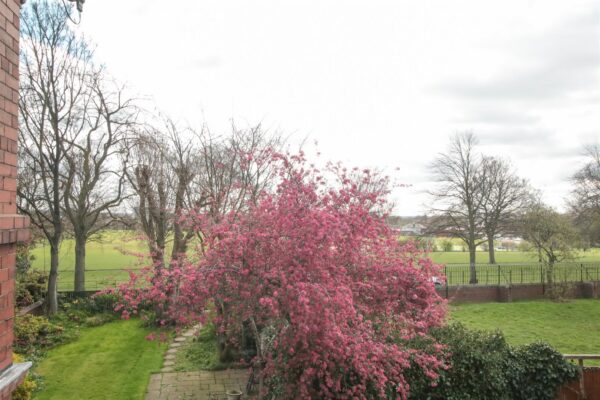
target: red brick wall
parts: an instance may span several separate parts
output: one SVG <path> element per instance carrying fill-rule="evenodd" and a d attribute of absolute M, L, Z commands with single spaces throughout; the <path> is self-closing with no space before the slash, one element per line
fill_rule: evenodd
<path fill-rule="evenodd" d="M 438 288 L 438 294 L 443 297 L 448 299 L 450 303 L 471 302 L 507 302 L 523 300 L 533 300 L 545 298 L 545 287 L 541 284 L 520 284 L 511 286 L 481 285 L 470 285 L 443 287 Z M 600 298 L 600 282 L 577 282 L 572 284 L 571 290 L 567 293 L 567 297 L 578 298 Z"/>
<path fill-rule="evenodd" d="M 19 78 L 19 34 L 20 0 L 0 0 L 0 372 L 5 371 L 12 363 L 12 355 L 15 275 L 16 242 L 29 240 L 30 234 L 28 227 L 29 221 L 25 217 L 17 215 L 16 198 L 17 156 Z M 0 389 L 0 400 L 9 399 L 17 380 L 7 387 Z"/>

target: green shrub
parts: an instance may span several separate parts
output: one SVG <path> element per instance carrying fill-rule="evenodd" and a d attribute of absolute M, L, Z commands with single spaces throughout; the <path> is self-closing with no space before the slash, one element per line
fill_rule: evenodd
<path fill-rule="evenodd" d="M 450 240 L 446 239 L 441 242 L 442 251 L 446 252 L 450 252 L 453 251 L 453 242 Z"/>
<path fill-rule="evenodd" d="M 60 312 L 51 319 L 59 322 L 65 326 L 74 324 L 79 325 L 98 326 L 118 318 L 118 314 L 114 312 L 114 307 L 116 300 L 115 295 L 105 294 L 94 296 L 89 297 L 85 296 L 74 298 L 64 297 L 60 299 Z"/>
<path fill-rule="evenodd" d="M 64 342 L 70 339 L 71 335 L 66 333 L 64 328 L 57 324 L 50 322 L 46 317 L 29 315 L 19 317 L 15 318 L 14 329 L 14 348 L 15 352 L 23 354 L 30 354 L 47 349 Z"/>
<path fill-rule="evenodd" d="M 506 388 L 506 381 L 503 371 L 503 364 L 509 349 L 508 345 L 501 332 L 489 332 L 470 330 L 459 324 L 453 324 L 448 326 L 432 330 L 432 335 L 435 341 L 446 345 L 443 357 L 450 368 L 444 371 L 440 371 L 440 376 L 433 388 L 429 384 L 429 380 L 424 377 L 417 366 L 413 366 L 409 374 L 409 381 L 411 385 L 411 399 L 432 399 L 465 400 L 508 399 Z M 431 346 L 433 342 L 424 342 L 419 345 L 420 348 Z"/>
<path fill-rule="evenodd" d="M 30 270 L 32 262 L 36 259 L 34 255 L 30 253 L 30 250 L 35 247 L 36 243 L 32 241 L 24 243 L 18 243 L 16 247 L 16 269 L 17 273 L 24 273 Z"/>
<path fill-rule="evenodd" d="M 25 307 L 45 298 L 48 278 L 47 275 L 39 271 L 32 270 L 20 273 L 17 274 L 16 281 L 16 299 L 15 299 L 17 307 Z"/>
<path fill-rule="evenodd" d="M 115 318 L 114 314 L 108 314 L 104 313 L 102 314 L 98 314 L 91 316 L 87 317 L 84 322 L 85 326 L 93 327 L 100 326 L 104 324 L 112 321 L 116 319 Z"/>
<path fill-rule="evenodd" d="M 221 362 L 219 356 L 216 333 L 216 327 L 212 324 L 206 324 L 200 330 L 198 336 L 187 342 L 183 345 L 177 353 L 175 369 L 179 371 L 184 371 L 201 369 L 208 370 L 219 370 L 228 368 L 237 364 L 233 363 Z"/>
<path fill-rule="evenodd" d="M 507 359 L 505 371 L 508 379 L 512 400 L 527 400 L 531 399 L 544 400 L 555 400 L 558 387 L 567 382 L 577 379 L 579 375 L 578 368 L 564 360 L 563 356 L 546 343 L 537 342 L 531 344 L 515 348 L 510 353 Z"/>
<path fill-rule="evenodd" d="M 38 386 L 32 376 L 28 374 L 23 381 L 15 390 L 12 394 L 11 400 L 30 400 L 34 391 L 36 390 Z M 15 353 L 13 355 L 13 362 L 17 363 L 21 363 L 26 360 L 20 355 Z"/>
<path fill-rule="evenodd" d="M 484 400 L 488 399 L 509 400 L 554 400 L 557 389 L 563 384 L 577 378 L 578 374 L 577 368 L 568 363 L 561 355 L 545 343 L 536 343 L 519 347 L 511 347 L 500 332 L 489 332 L 466 329 L 462 324 L 453 324 L 440 328 L 434 329 L 431 333 L 433 340 L 417 340 L 417 348 L 432 350 L 435 342 L 445 345 L 443 358 L 450 368 L 441 371 L 433 387 L 417 365 L 413 365 L 405 375 L 411 386 L 410 399 L 421 400 L 437 399 L 460 400 Z"/>

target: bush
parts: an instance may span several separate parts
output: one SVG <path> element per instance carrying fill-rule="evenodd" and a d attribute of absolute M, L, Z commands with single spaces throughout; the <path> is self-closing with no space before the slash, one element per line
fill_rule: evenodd
<path fill-rule="evenodd" d="M 578 377 L 578 370 L 547 344 L 543 343 L 536 343 L 520 347 L 511 347 L 500 332 L 490 332 L 470 330 L 459 324 L 450 325 L 432 330 L 434 340 L 444 345 L 445 359 L 449 368 L 442 372 L 432 387 L 417 365 L 413 365 L 407 377 L 411 386 L 410 399 L 433 399 L 468 400 L 472 399 L 527 400 L 553 400 L 559 386 Z M 434 342 L 422 342 L 418 345 L 422 348 L 432 348 Z"/>
<path fill-rule="evenodd" d="M 199 369 L 208 370 L 219 370 L 229 368 L 233 363 L 225 363 L 220 361 L 217 340 L 216 327 L 212 324 L 206 324 L 201 328 L 197 337 L 193 338 L 190 342 L 185 344 L 177 354 L 177 363 L 176 370 L 195 370 Z"/>
<path fill-rule="evenodd" d="M 25 378 L 23 382 L 18 386 L 12 394 L 11 400 L 30 400 L 34 391 L 36 390 L 38 386 L 32 376 L 29 373 Z M 21 355 L 15 353 L 13 356 L 13 362 L 17 363 L 21 363 L 25 361 Z"/>
<path fill-rule="evenodd" d="M 489 332 L 470 330 L 459 324 L 453 324 L 442 328 L 433 329 L 431 333 L 434 340 L 446 346 L 444 350 L 444 357 L 449 368 L 442 372 L 434 387 L 430 386 L 429 382 L 419 371 L 419 367 L 414 365 L 408 378 L 412 381 L 410 399 L 433 399 L 465 400 L 476 399 L 481 400 L 490 399 L 508 399 L 506 388 L 506 381 L 503 371 L 505 358 L 509 350 L 509 346 L 500 332 Z M 421 346 L 433 346 L 433 342 L 421 343 Z"/>
<path fill-rule="evenodd" d="M 577 367 L 565 361 L 561 354 L 545 343 L 538 342 L 519 347 L 511 351 L 508 357 L 505 370 L 507 376 L 512 399 L 519 400 L 537 399 L 542 400 L 553 400 L 556 396 L 557 388 L 567 382 L 577 379 L 579 375 Z"/>
<path fill-rule="evenodd" d="M 44 299 L 46 291 L 48 278 L 47 275 L 39 271 L 28 271 L 26 272 L 18 273 L 16 281 L 16 303 L 17 307 L 25 307 Z"/>
<path fill-rule="evenodd" d="M 453 244 L 451 240 L 446 239 L 441 242 L 442 251 L 446 252 L 450 252 L 453 251 Z"/>
<path fill-rule="evenodd" d="M 62 322 L 66 325 L 70 323 L 81 324 L 89 326 L 98 326 L 115 319 L 119 316 L 114 312 L 114 308 L 117 297 L 111 294 L 102 294 L 89 297 L 85 296 L 74 298 L 66 297 L 60 298 L 60 313 L 53 317 L 53 320 Z"/>
<path fill-rule="evenodd" d="M 30 268 L 32 263 L 36 258 L 31 254 L 29 250 L 34 247 L 35 247 L 35 243 L 29 242 L 26 243 L 21 243 L 17 244 L 16 249 L 16 269 L 17 273 L 23 273 L 28 272 Z"/>
<path fill-rule="evenodd" d="M 57 324 L 52 323 L 46 317 L 29 315 L 24 316 L 15 318 L 14 331 L 15 338 L 14 343 L 14 349 L 17 353 L 26 354 L 32 354 L 38 351 L 47 349 L 59 344 L 63 343 L 71 337 L 66 333 L 64 328 Z"/>

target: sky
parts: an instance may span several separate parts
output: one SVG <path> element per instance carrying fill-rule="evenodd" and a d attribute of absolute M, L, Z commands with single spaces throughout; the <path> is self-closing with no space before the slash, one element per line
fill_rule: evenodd
<path fill-rule="evenodd" d="M 239 126 L 263 125 L 266 129 L 289 136 L 291 143 L 316 143 L 322 157 L 355 166 L 380 168 L 405 187 L 394 189 L 395 215 L 414 215 L 427 213 L 429 199 L 426 193 L 436 183 L 427 165 L 448 146 L 449 137 L 456 132 L 471 131 L 479 138 L 479 151 L 510 160 L 520 176 L 528 179 L 549 204 L 563 211 L 570 187 L 569 177 L 584 163 L 583 146 L 600 142 L 600 0 L 539 1 L 423 0 L 382 1 L 280 0 L 88 0 L 79 27 L 96 46 L 96 55 L 116 79 L 127 84 L 131 91 L 150 100 L 159 109 L 179 121 L 196 127 L 206 123 L 213 132 L 227 132 L 232 119 Z"/>

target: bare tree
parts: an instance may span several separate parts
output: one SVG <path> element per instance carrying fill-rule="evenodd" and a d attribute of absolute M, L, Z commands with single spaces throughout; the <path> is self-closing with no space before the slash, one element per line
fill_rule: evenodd
<path fill-rule="evenodd" d="M 131 161 L 125 170 L 128 182 L 135 195 L 136 202 L 134 209 L 140 224 L 141 231 L 145 234 L 151 256 L 156 268 L 161 269 L 164 264 L 164 255 L 169 229 L 169 213 L 170 173 L 161 137 L 158 132 L 150 130 L 138 133 L 127 146 L 130 152 L 129 156 Z"/>
<path fill-rule="evenodd" d="M 586 164 L 574 174 L 572 180 L 574 187 L 570 201 L 570 206 L 575 218 L 575 222 L 583 238 L 584 245 L 589 246 L 594 246 L 600 244 L 600 144 L 587 146 L 585 150 L 587 158 Z"/>
<path fill-rule="evenodd" d="M 546 279 L 549 285 L 554 284 L 554 267 L 556 263 L 575 258 L 574 250 L 578 240 L 577 234 L 568 216 L 560 214 L 553 209 L 539 202 L 530 205 L 522 221 L 522 230 L 523 238 L 530 243 L 540 256 L 540 261 L 544 263 L 547 267 L 546 272 Z"/>
<path fill-rule="evenodd" d="M 120 157 L 125 149 L 122 145 L 134 122 L 137 113 L 131 99 L 124 98 L 123 90 L 108 82 L 107 78 L 100 71 L 91 82 L 89 87 L 91 102 L 84 115 L 85 127 L 78 137 L 71 141 L 64 140 L 61 145 L 69 147 L 70 151 L 65 152 L 64 195 L 64 212 L 70 223 L 75 241 L 75 260 L 74 291 L 79 292 L 85 291 L 86 245 L 90 237 L 108 226 L 113 219 L 105 217 L 122 204 L 124 195 L 125 169 L 128 157 L 126 153 Z"/>
<path fill-rule="evenodd" d="M 514 226 L 514 222 L 518 215 L 523 212 L 532 199 L 527 181 L 518 177 L 509 162 L 495 157 L 484 157 L 482 164 L 484 177 L 482 191 L 483 200 L 481 209 L 484 231 L 487 238 L 490 265 L 496 263 L 495 257 L 494 240 L 500 234 L 509 232 Z"/>
<path fill-rule="evenodd" d="M 284 143 L 283 137 L 277 134 L 271 135 L 264 131 L 260 125 L 244 129 L 239 129 L 233 124 L 231 133 L 222 137 L 214 137 L 206 127 L 201 131 L 195 134 L 200 145 L 199 170 L 190 192 L 193 200 L 188 202 L 190 206 L 206 213 L 209 217 L 211 223 L 218 223 L 227 212 L 238 212 L 250 203 L 255 203 L 261 191 L 272 183 L 273 173 L 271 162 L 271 155 L 273 151 L 279 151 Z"/>
<path fill-rule="evenodd" d="M 29 216 L 33 224 L 42 231 L 50 246 L 51 258 L 47 296 L 48 314 L 57 312 L 57 285 L 59 262 L 59 249 L 65 227 L 64 216 L 62 212 L 64 201 L 64 173 L 65 157 L 71 150 L 76 137 L 85 129 L 86 122 L 82 117 L 90 103 L 89 93 L 86 88 L 91 77 L 91 52 L 86 42 L 75 34 L 68 24 L 70 11 L 59 3 L 37 2 L 31 1 L 23 12 L 21 24 L 20 126 L 20 172 L 18 190 L 20 211 Z"/>
<path fill-rule="evenodd" d="M 439 184 L 435 189 L 429 192 L 435 202 L 431 210 L 435 216 L 436 225 L 435 229 L 439 232 L 448 233 L 463 240 L 469 249 L 470 279 L 471 284 L 477 284 L 476 261 L 476 247 L 485 241 L 485 231 L 482 216 L 482 211 L 485 199 L 483 192 L 486 178 L 481 155 L 477 154 L 474 148 L 477 143 L 476 138 L 471 132 L 457 134 L 452 137 L 448 151 L 439 155 L 431 165 L 430 168 Z"/>
<path fill-rule="evenodd" d="M 211 225 L 219 222 L 226 213 L 243 209 L 248 199 L 255 199 L 270 180 L 272 172 L 269 165 L 267 154 L 282 143 L 280 136 L 266 134 L 259 126 L 244 130 L 233 128 L 231 134 L 224 137 L 214 137 L 206 127 L 198 132 L 187 129 L 181 129 L 172 121 L 165 119 L 161 128 L 150 128 L 138 135 L 132 145 L 131 160 L 127 173 L 128 181 L 136 197 L 135 210 L 140 222 L 141 229 L 146 236 L 155 267 L 159 269 L 165 266 L 165 251 L 168 239 L 172 233 L 171 263 L 186 253 L 189 241 L 193 238 L 202 241 Z M 191 229 L 181 222 L 181 217 L 190 210 L 203 215 L 206 223 Z"/>

